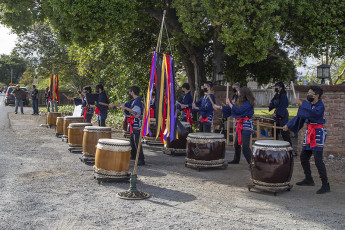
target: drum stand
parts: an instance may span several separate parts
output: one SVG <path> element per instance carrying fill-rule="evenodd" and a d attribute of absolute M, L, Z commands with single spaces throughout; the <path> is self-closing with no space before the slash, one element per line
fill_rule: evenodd
<path fill-rule="evenodd" d="M 175 149 L 163 147 L 162 151 L 163 151 L 164 154 L 172 156 L 186 156 L 186 149 Z"/>
<path fill-rule="evenodd" d="M 68 137 L 63 135 L 62 136 L 62 142 L 64 142 L 68 143 Z"/>
<path fill-rule="evenodd" d="M 212 168 L 216 168 L 225 169 L 227 168 L 228 164 L 227 162 L 216 164 L 198 164 L 187 162 L 185 162 L 185 167 L 197 169 L 199 172 L 201 169 Z"/>
<path fill-rule="evenodd" d="M 160 140 L 156 140 L 156 138 L 152 137 L 144 137 L 146 138 L 142 140 L 143 142 L 144 143 L 148 145 L 163 145 L 163 144 Z"/>
<path fill-rule="evenodd" d="M 83 150 L 82 147 L 69 147 L 68 150 L 69 152 L 74 153 L 82 153 Z"/>
<path fill-rule="evenodd" d="M 57 138 L 62 138 L 63 134 L 59 133 L 57 133 L 55 134 Z"/>
<path fill-rule="evenodd" d="M 262 191 L 263 191 L 273 192 L 275 197 L 276 196 L 278 192 L 291 191 L 293 185 L 287 184 L 289 185 L 275 187 L 271 186 L 265 186 L 254 184 L 248 184 L 247 187 L 248 187 L 248 191 L 251 191 L 251 189 L 256 189 Z"/>
<path fill-rule="evenodd" d="M 80 158 L 81 161 L 87 165 L 93 166 L 95 163 L 95 157 L 91 156 L 88 156 L 83 154 Z"/>
<path fill-rule="evenodd" d="M 100 173 L 98 173 L 94 172 L 94 180 L 95 178 L 98 182 L 98 184 L 101 184 L 103 182 L 128 182 L 130 178 L 131 173 L 127 173 L 126 175 L 121 175 L 117 176 L 113 175 L 107 175 Z"/>

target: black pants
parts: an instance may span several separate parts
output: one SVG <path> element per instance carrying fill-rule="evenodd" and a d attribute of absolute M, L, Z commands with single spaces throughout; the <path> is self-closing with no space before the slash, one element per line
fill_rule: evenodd
<path fill-rule="evenodd" d="M 290 132 L 288 131 L 284 131 L 280 129 L 276 129 L 276 140 L 279 140 L 279 133 L 281 133 L 283 140 L 289 142 L 292 147 L 292 140 L 291 142 Z M 281 127 L 284 127 L 280 125 L 278 125 Z"/>
<path fill-rule="evenodd" d="M 251 134 L 242 132 L 242 146 L 238 145 L 238 134 L 236 134 L 235 142 L 234 145 L 235 149 L 235 153 L 233 161 L 236 162 L 240 162 L 241 152 L 241 150 L 243 150 L 243 154 L 248 164 L 250 164 L 251 160 L 251 155 L 250 142 L 250 138 Z"/>
<path fill-rule="evenodd" d="M 85 117 L 85 118 L 84 122 L 91 123 L 91 122 L 93 115 L 94 114 L 89 114 L 87 113 Z M 104 125 L 105 127 L 105 122 Z"/>
<path fill-rule="evenodd" d="M 207 122 L 203 122 L 205 123 L 199 123 L 199 132 L 205 132 L 210 133 L 211 131 L 211 125 Z"/>
<path fill-rule="evenodd" d="M 300 157 L 302 168 L 303 166 L 304 173 L 307 179 L 312 179 L 310 165 L 310 159 L 313 154 L 314 158 L 315 164 L 316 165 L 318 172 L 323 184 L 329 183 L 328 182 L 328 181 L 326 169 L 325 165 L 323 161 L 323 152 L 321 151 L 306 150 L 302 150 Z"/>
<path fill-rule="evenodd" d="M 106 126 L 105 121 L 105 119 L 99 119 L 98 122 L 99 126 L 105 127 Z"/>
<path fill-rule="evenodd" d="M 130 136 L 131 152 L 131 159 L 135 159 L 137 153 L 137 149 L 139 141 L 139 138 L 140 134 L 138 133 L 132 133 Z M 139 159 L 138 161 L 140 162 L 144 162 L 144 156 L 142 146 L 140 146 Z"/>

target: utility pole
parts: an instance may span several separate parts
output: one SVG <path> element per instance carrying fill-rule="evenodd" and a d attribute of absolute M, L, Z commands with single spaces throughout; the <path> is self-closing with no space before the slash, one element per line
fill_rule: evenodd
<path fill-rule="evenodd" d="M 11 83 L 13 83 L 12 80 L 13 74 L 13 70 L 11 66 Z"/>

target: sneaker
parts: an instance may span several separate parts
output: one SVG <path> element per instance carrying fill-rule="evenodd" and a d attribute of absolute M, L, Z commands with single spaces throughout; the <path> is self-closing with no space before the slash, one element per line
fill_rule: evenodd
<path fill-rule="evenodd" d="M 315 184 L 313 180 L 314 179 L 305 179 L 301 181 L 296 183 L 296 185 L 303 186 L 314 186 Z"/>
<path fill-rule="evenodd" d="M 230 161 L 229 160 L 228 164 L 239 164 L 239 162 L 234 160 Z"/>
<path fill-rule="evenodd" d="M 317 190 L 316 194 L 323 194 L 329 192 L 330 192 L 330 187 L 329 183 L 328 183 L 324 185 L 323 183 L 322 187 L 318 190 Z"/>

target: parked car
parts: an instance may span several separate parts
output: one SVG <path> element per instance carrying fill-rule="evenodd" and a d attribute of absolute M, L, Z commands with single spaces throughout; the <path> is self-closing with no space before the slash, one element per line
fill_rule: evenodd
<path fill-rule="evenodd" d="M 8 87 L 6 92 L 5 99 L 5 105 L 14 104 L 15 104 L 15 97 L 11 94 L 12 92 L 15 88 L 14 86 L 10 86 L 12 87 Z M 23 104 L 26 105 L 30 104 L 29 103 L 29 93 L 26 87 L 19 87 L 26 92 L 26 97 L 24 101 L 23 99 Z"/>

